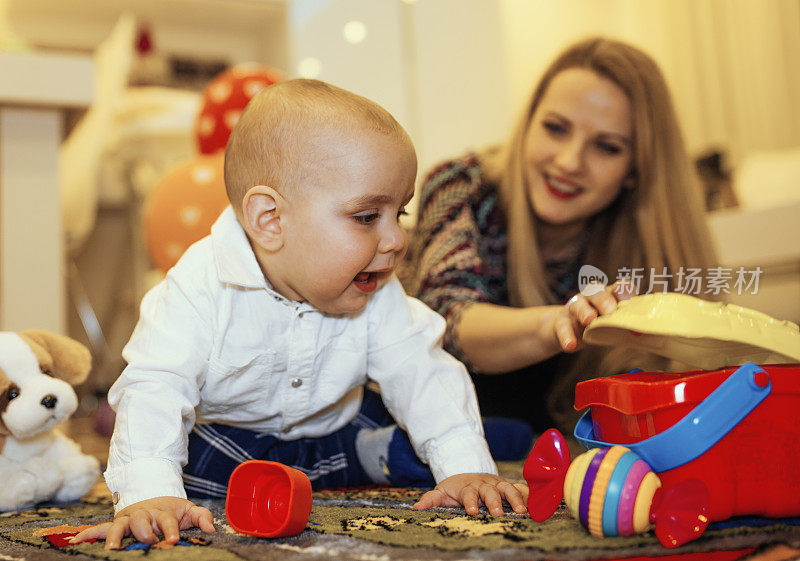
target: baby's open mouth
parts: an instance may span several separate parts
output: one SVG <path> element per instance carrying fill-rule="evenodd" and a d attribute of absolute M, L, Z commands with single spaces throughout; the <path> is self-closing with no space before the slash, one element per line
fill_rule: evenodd
<path fill-rule="evenodd" d="M 377 288 L 377 274 L 369 272 L 362 272 L 357 274 L 354 280 L 354 284 L 356 288 L 365 293 L 369 293 L 373 291 Z"/>

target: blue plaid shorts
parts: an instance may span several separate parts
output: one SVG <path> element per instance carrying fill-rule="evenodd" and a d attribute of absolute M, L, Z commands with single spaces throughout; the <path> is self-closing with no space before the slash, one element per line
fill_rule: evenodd
<path fill-rule="evenodd" d="M 348 425 L 333 433 L 322 437 L 283 441 L 271 435 L 219 424 L 196 424 L 189 436 L 188 461 L 183 473 L 184 488 L 190 498 L 222 498 L 226 496 L 228 480 L 233 470 L 241 463 L 248 460 L 267 460 L 279 462 L 300 470 L 308 476 L 314 489 L 365 485 L 372 483 L 358 461 L 355 444 L 357 432 L 365 428 L 373 429 L 394 424 L 379 395 L 373 391 L 365 390 L 360 412 Z M 420 463 L 412 469 L 424 467 L 426 476 L 433 482 L 428 470 L 416 457 L 405 433 L 398 429 L 393 444 L 401 443 L 403 462 Z M 394 454 L 399 459 L 402 454 Z"/>

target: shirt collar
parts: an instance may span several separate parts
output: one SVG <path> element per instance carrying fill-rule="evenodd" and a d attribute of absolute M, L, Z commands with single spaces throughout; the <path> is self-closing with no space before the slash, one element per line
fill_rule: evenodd
<path fill-rule="evenodd" d="M 230 204 L 221 214 L 211 229 L 211 240 L 218 277 L 221 282 L 249 288 L 264 288 L 279 301 L 289 306 L 304 310 L 316 310 L 307 303 L 292 301 L 275 291 L 273 287 L 261 270 L 246 234 L 238 220 Z"/>
<path fill-rule="evenodd" d="M 237 219 L 230 204 L 221 214 L 211 229 L 211 239 L 218 276 L 221 282 L 254 288 L 265 288 L 269 287 L 266 279 L 260 268 L 245 232 Z"/>

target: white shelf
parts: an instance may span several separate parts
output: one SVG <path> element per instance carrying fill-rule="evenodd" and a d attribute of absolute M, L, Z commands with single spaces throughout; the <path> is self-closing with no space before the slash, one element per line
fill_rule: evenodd
<path fill-rule="evenodd" d="M 287 2 L 283 0 L 71 0 L 65 1 L 43 0 L 6 0 L 9 19 L 16 33 L 35 48 L 91 53 L 109 34 L 122 14 L 131 14 L 137 22 L 150 26 L 154 47 L 162 54 L 225 60 L 232 64 L 248 61 L 260 62 L 284 69 L 287 59 L 286 44 L 286 26 Z"/>
<path fill-rule="evenodd" d="M 0 142 L 0 330 L 15 330 L 36 327 L 61 333 L 65 331 L 66 307 L 58 157 L 58 150 L 62 139 L 64 111 L 89 106 L 93 96 L 93 63 L 89 57 L 53 55 L 0 53 Z"/>
<path fill-rule="evenodd" d="M 0 103 L 4 106 L 12 105 L 53 107 L 62 108 L 83 108 L 88 106 L 93 98 L 93 60 L 87 56 L 75 55 L 27 53 L 0 53 L 0 76 L 4 76 L 0 83 Z"/>

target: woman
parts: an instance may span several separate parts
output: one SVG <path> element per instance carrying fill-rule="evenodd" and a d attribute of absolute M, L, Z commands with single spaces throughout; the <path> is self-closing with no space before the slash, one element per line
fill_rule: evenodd
<path fill-rule="evenodd" d="M 713 266 L 715 259 L 704 218 L 702 201 L 665 82 L 655 62 L 640 50 L 618 41 L 596 38 L 577 43 L 561 54 L 547 69 L 509 142 L 502 148 L 445 163 L 432 171 L 422 187 L 414 254 L 418 262 L 410 289 L 447 319 L 446 348 L 470 367 L 484 414 L 521 418 L 540 431 L 555 423 L 571 430 L 574 384 L 581 379 L 618 372 L 627 367 L 653 368 L 664 364 L 627 351 L 582 347 L 582 331 L 595 317 L 612 312 L 623 293 L 610 287 L 590 296 L 578 293 L 578 270 L 586 263 L 598 268 L 614 280 L 619 272 L 639 268 L 668 278 L 673 289 L 680 268 Z M 648 291 L 647 276 L 640 291 Z"/>

